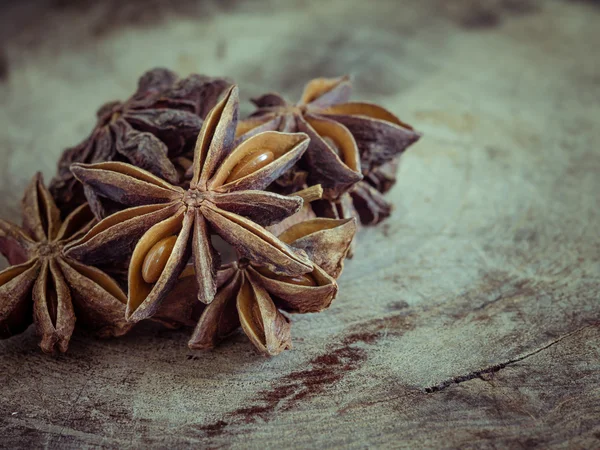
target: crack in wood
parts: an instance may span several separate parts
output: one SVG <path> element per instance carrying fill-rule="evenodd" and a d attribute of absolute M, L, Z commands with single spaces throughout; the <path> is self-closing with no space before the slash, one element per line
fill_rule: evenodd
<path fill-rule="evenodd" d="M 439 392 L 453 385 L 458 384 L 477 378 L 483 379 L 482 376 L 486 374 L 495 373 L 505 368 L 510 365 L 517 363 L 537 354 L 557 344 L 563 340 L 586 329 L 591 327 L 600 326 L 600 323 L 595 323 L 579 328 L 556 339 L 546 345 L 526 354 L 511 360 L 493 365 L 489 367 L 468 373 L 464 375 L 458 376 L 445 380 L 438 384 L 425 388 L 423 392 L 430 393 Z"/>
<path fill-rule="evenodd" d="M 86 380 L 83 384 L 76 397 L 72 404 L 70 405 L 68 413 L 63 425 L 59 433 L 58 437 L 60 438 L 64 436 L 64 432 L 67 428 L 71 428 L 71 424 L 70 422 L 73 412 L 77 406 L 80 399 L 83 393 L 89 384 L 93 377 L 88 375 Z"/>
<path fill-rule="evenodd" d="M 244 99 L 275 88 L 289 98 L 299 97 L 304 83 L 315 76 L 355 75 L 355 100 L 378 102 L 414 125 L 427 136 L 403 156 L 397 185 L 387 196 L 397 210 L 383 227 L 361 231 L 357 257 L 347 263 L 338 300 L 326 313 L 295 318 L 295 350 L 264 362 L 240 336 L 216 350 L 186 358 L 189 330 L 169 331 L 148 323 L 120 340 L 96 341 L 86 332 L 75 337 L 68 356 L 54 359 L 38 353 L 33 327 L 24 335 L 0 342 L 0 448 L 183 448 L 187 447 L 390 448 L 488 447 L 493 448 L 598 448 L 600 327 L 590 328 L 521 363 L 510 362 L 586 325 L 599 321 L 600 236 L 597 232 L 600 154 L 592 144 L 600 140 L 596 123 L 600 60 L 592 58 L 600 33 L 595 12 L 580 0 L 547 2 L 519 0 L 403 2 L 400 15 L 396 2 L 306 1 L 277 9 L 276 15 L 252 14 L 232 0 L 228 14 L 217 0 L 193 1 L 171 9 L 165 0 L 96 3 L 90 0 L 54 0 L 45 8 L 5 8 L 1 17 L 6 38 L 0 45 L 8 62 L 7 78 L 0 80 L 3 126 L 0 134 L 2 218 L 19 217 L 19 197 L 35 166 L 50 176 L 61 149 L 79 142 L 93 122 L 95 106 L 133 89 L 141 70 L 165 63 L 183 75 L 200 70 L 210 75 L 233 74 L 244 90 Z M 460 385 L 434 396 L 425 388 L 460 375 Z M 252 31 L 251 45 L 229 32 L 241 22 Z M 151 4 L 144 13 L 127 17 L 142 4 Z M 197 41 L 172 47 L 185 36 Z M 279 3 L 267 0 L 258 13 Z M 139 51 L 152 44 L 152 56 Z M 209 22 L 212 39 L 203 39 Z M 291 18 L 303 27 L 288 27 Z M 244 100 L 244 115 L 253 108 Z M 54 3 L 70 4 L 56 11 Z"/>

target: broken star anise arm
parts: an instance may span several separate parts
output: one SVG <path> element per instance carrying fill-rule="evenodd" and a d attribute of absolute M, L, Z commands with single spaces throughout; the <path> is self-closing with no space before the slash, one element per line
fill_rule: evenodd
<path fill-rule="evenodd" d="M 362 224 L 367 225 L 376 225 L 386 218 L 389 217 L 394 206 L 386 200 L 382 193 L 365 182 L 360 182 L 350 194 L 353 200 L 354 206 L 360 218 Z"/>
<path fill-rule="evenodd" d="M 368 183 L 380 192 L 385 194 L 394 186 L 397 180 L 397 173 L 400 160 L 400 157 L 395 157 L 390 161 L 382 165 L 375 168 L 365 177 L 365 181 Z"/>

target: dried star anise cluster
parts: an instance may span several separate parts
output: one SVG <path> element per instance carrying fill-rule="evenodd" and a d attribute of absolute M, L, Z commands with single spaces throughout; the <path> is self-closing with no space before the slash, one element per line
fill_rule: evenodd
<path fill-rule="evenodd" d="M 159 68 L 147 72 L 140 78 L 136 92 L 125 102 L 115 101 L 107 103 L 97 110 L 97 122 L 89 137 L 78 145 L 65 151 L 58 163 L 58 173 L 50 185 L 50 190 L 63 214 L 88 200 L 96 216 L 104 215 L 103 205 L 99 204 L 92 190 L 84 193 L 84 186 L 77 182 L 70 170 L 71 163 L 93 163 L 107 161 L 127 161 L 175 184 L 179 179 L 180 159 L 193 143 L 200 130 L 204 119 L 220 95 L 230 84 L 227 80 L 196 75 L 181 79 L 172 71 Z"/>
<path fill-rule="evenodd" d="M 0 273 L 0 338 L 18 335 L 34 322 L 43 352 L 65 352 L 76 324 L 103 337 L 123 336 L 140 320 L 153 320 L 170 327 L 194 327 L 188 346 L 193 349 L 211 348 L 240 327 L 258 350 L 271 356 L 291 347 L 291 313 L 318 312 L 327 309 L 338 293 L 337 279 L 351 250 L 358 220 L 364 224 L 377 224 L 390 215 L 391 206 L 382 196 L 394 185 L 399 155 L 421 135 L 380 106 L 348 101 L 351 87 L 348 77 L 311 80 L 298 104 L 290 105 L 278 94 L 267 94 L 254 101 L 258 111 L 238 123 L 238 88 L 226 80 L 195 75 L 181 79 L 167 69 L 155 69 L 143 75 L 134 94 L 125 102 L 111 102 L 99 109 L 97 124 L 86 141 L 64 152 L 49 190 L 38 173 L 26 190 L 22 205 L 23 227 L 0 220 L 0 251 L 12 265 Z"/>
<path fill-rule="evenodd" d="M 418 140 L 420 136 L 414 129 L 380 106 L 363 102 L 349 102 L 351 84 L 348 77 L 330 79 L 320 78 L 307 83 L 300 101 L 296 104 L 290 104 L 278 94 L 270 93 L 253 100 L 258 109 L 250 117 L 240 123 L 237 132 L 242 139 L 269 129 L 287 132 L 305 132 L 310 138 L 310 143 L 305 155 L 292 171 L 277 182 L 285 189 L 297 189 L 306 184 L 320 183 L 324 190 L 323 199 L 310 205 L 318 216 L 336 218 L 359 217 L 361 223 L 371 225 L 378 224 L 390 215 L 392 207 L 382 195 L 394 185 L 398 158 L 407 148 Z"/>

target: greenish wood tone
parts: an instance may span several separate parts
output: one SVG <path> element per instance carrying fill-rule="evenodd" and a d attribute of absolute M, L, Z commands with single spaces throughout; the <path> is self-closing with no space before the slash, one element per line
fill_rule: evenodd
<path fill-rule="evenodd" d="M 600 5 L 592 1 L 383 1 L 185 2 L 169 10 L 166 2 L 7 2 L 1 15 L 0 88 L 0 217 L 15 219 L 22 190 L 38 167 L 51 179 L 60 150 L 81 140 L 92 127 L 96 107 L 110 99 L 127 97 L 142 71 L 161 64 L 184 74 L 192 72 L 232 76 L 240 85 L 243 100 L 274 89 L 296 99 L 305 81 L 315 76 L 354 75 L 357 99 L 379 102 L 425 133 L 425 137 L 405 154 L 392 198 L 397 209 L 384 226 L 361 230 L 355 258 L 346 264 L 339 297 L 327 313 L 293 317 L 293 349 L 271 360 L 258 355 L 242 334 L 210 353 L 191 352 L 186 346 L 189 331 L 166 331 L 146 324 L 120 340 L 100 341 L 76 333 L 66 355 L 53 358 L 40 353 L 33 330 L 0 343 L 0 448 L 183 448 L 187 446 L 249 448 L 595 448 L 600 447 L 600 61 Z"/>

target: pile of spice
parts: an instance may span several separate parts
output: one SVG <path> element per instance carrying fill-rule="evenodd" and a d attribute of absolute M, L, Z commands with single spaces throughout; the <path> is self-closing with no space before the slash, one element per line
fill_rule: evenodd
<path fill-rule="evenodd" d="M 338 294 L 338 279 L 346 258 L 351 256 L 357 225 L 376 225 L 389 216 L 392 208 L 383 195 L 394 185 L 399 156 L 421 136 L 383 107 L 368 103 L 350 102 L 351 84 L 348 77 L 315 79 L 308 83 L 298 104 L 291 104 L 273 92 L 255 99 L 256 111 L 244 120 L 238 120 L 238 88 L 227 80 L 196 75 L 182 79 L 167 69 L 154 69 L 141 76 L 136 92 L 126 102 L 111 102 L 98 109 L 96 125 L 87 139 L 64 152 L 58 164 L 58 173 L 47 189 L 38 173 L 25 191 L 22 206 L 22 227 L 0 219 L 0 251 L 12 265 L 0 273 L 0 338 L 17 335 L 34 323 L 44 353 L 65 352 L 76 325 L 103 337 L 122 337 L 139 321 L 152 320 L 171 328 L 191 327 L 190 349 L 210 349 L 241 327 L 256 349 L 273 356 L 291 347 L 291 313 L 312 313 L 327 309 Z"/>

